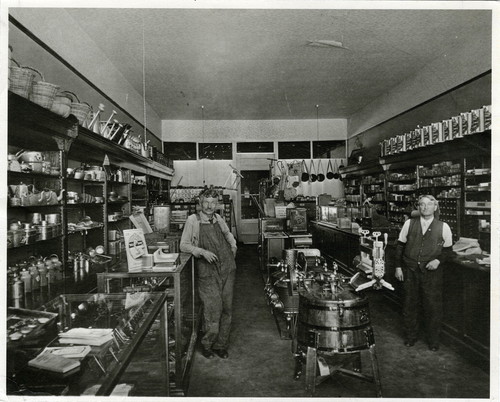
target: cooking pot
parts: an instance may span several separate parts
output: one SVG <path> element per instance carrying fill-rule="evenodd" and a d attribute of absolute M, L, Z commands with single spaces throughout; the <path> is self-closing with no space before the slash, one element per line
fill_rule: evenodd
<path fill-rule="evenodd" d="M 61 222 L 60 214 L 56 213 L 51 213 L 53 214 L 46 214 L 45 217 L 45 221 L 49 224 L 57 224 Z"/>
<path fill-rule="evenodd" d="M 20 184 L 16 185 L 9 185 L 10 188 L 13 196 L 19 198 L 23 198 L 28 196 L 29 192 L 29 185 L 23 184 L 25 183 L 20 182 Z"/>
<path fill-rule="evenodd" d="M 317 178 L 318 182 L 323 182 L 325 180 L 325 176 L 324 171 L 322 165 L 322 161 L 320 160 L 318 164 L 318 171 Z"/>
<path fill-rule="evenodd" d="M 335 161 L 335 166 L 336 170 L 333 175 L 333 178 L 338 180 L 340 177 L 339 169 L 338 168 L 337 161 Z"/>
<path fill-rule="evenodd" d="M 334 176 L 332 164 L 330 158 L 328 162 L 327 169 L 326 178 L 330 180 L 334 178 Z"/>
<path fill-rule="evenodd" d="M 33 151 L 24 151 L 24 150 L 17 153 L 18 159 L 22 162 L 43 162 L 44 158 L 42 153 L 41 152 Z"/>
<path fill-rule="evenodd" d="M 310 181 L 312 182 L 316 182 L 317 180 L 317 176 L 315 166 L 313 160 L 311 160 L 310 169 L 309 168 L 310 176 Z"/>
<path fill-rule="evenodd" d="M 44 161 L 30 161 L 32 162 L 27 162 L 30 167 L 31 167 L 32 171 L 33 172 L 37 173 L 41 173 L 44 172 Z"/>
<path fill-rule="evenodd" d="M 309 179 L 309 173 L 307 169 L 307 166 L 304 159 L 302 162 L 302 170 L 301 181 L 303 182 L 307 182 Z"/>
<path fill-rule="evenodd" d="M 78 202 L 79 196 L 77 192 L 70 191 L 68 192 L 67 193 L 67 202 L 69 203 L 73 203 L 73 204 Z"/>

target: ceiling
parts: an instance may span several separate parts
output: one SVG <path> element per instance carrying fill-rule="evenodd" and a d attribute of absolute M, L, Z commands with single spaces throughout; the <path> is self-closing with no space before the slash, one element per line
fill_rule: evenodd
<path fill-rule="evenodd" d="M 491 11 L 450 10 L 357 10 L 217 9 L 88 9 L 67 9 L 70 13 L 139 93 L 143 92 L 143 61 L 147 101 L 162 119 L 185 120 L 207 119 L 211 120 L 296 119 L 324 118 L 346 118 L 420 70 L 430 62 L 461 46 L 474 36 L 486 37 L 489 47 L 491 31 Z M 349 49 L 331 47 L 313 47 L 307 44 L 312 40 L 331 40 L 340 42 Z"/>

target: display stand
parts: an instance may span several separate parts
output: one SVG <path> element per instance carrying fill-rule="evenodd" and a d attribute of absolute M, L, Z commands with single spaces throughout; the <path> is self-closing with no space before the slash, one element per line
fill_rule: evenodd
<path fill-rule="evenodd" d="M 155 272 L 151 271 L 127 272 L 126 266 L 122 265 L 111 272 L 99 273 L 97 277 L 99 293 L 133 288 L 138 285 L 146 282 L 159 285 L 155 290 L 162 290 L 168 295 L 168 303 L 173 304 L 173 316 L 170 320 L 174 327 L 170 332 L 170 342 L 174 343 L 175 357 L 175 385 L 171 384 L 171 388 L 178 394 L 182 394 L 186 392 L 188 385 L 190 368 L 198 331 L 200 307 L 198 300 L 194 270 L 194 259 L 190 254 L 180 253 L 180 264 L 169 272 Z"/>

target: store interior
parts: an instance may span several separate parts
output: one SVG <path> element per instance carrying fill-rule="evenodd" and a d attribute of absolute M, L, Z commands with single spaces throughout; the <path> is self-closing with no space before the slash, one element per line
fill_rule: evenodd
<path fill-rule="evenodd" d="M 1 66 L 7 79 L 5 146 L 7 151 L 6 248 L 6 395 L 198 397 L 492 398 L 496 394 L 494 340 L 491 258 L 496 256 L 493 211 L 492 78 L 493 5 L 459 7 L 452 1 L 445 10 L 420 6 L 410 10 L 397 1 L 391 10 L 375 2 L 366 8 L 304 7 L 206 6 L 144 8 L 9 7 L 4 21 L 6 65 Z M 443 264 L 443 316 L 439 349 L 432 351 L 424 341 L 407 348 L 403 334 L 404 285 L 395 278 L 397 237 L 405 221 L 418 215 L 418 197 L 429 193 L 439 201 L 439 219 L 450 226 L 454 255 Z M 216 210 L 238 244 L 229 359 L 205 359 L 202 352 L 203 306 L 198 293 L 198 258 L 179 249 L 188 215 L 201 213 L 200 193 L 208 188 L 218 191 Z"/>

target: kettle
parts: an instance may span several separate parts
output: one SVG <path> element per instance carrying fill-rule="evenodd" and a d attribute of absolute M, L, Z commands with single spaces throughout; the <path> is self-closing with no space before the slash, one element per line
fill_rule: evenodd
<path fill-rule="evenodd" d="M 11 185 L 9 186 L 14 197 L 20 198 L 24 198 L 28 196 L 29 192 L 29 187 L 28 185 L 21 182 L 17 185 Z"/>

